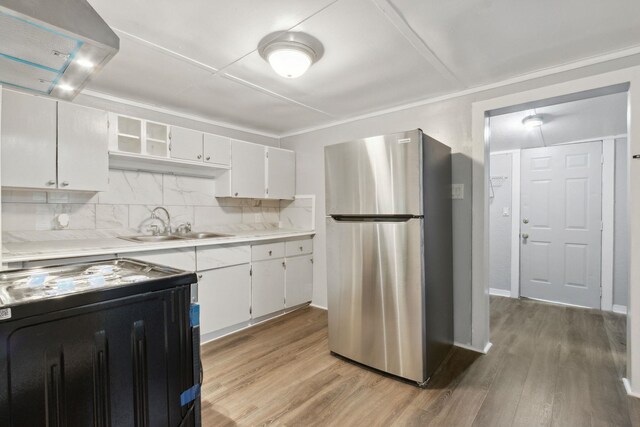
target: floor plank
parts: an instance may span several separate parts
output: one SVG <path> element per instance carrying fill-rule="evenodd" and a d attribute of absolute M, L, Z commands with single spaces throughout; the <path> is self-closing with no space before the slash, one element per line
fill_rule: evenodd
<path fill-rule="evenodd" d="M 327 319 L 325 311 L 309 307 L 204 345 L 202 349 L 204 373 L 202 417 L 204 426 L 247 426 L 266 425 L 299 426 L 609 426 L 640 425 L 640 401 L 626 396 L 620 379 L 626 368 L 626 317 L 616 314 L 515 299 L 491 297 L 492 350 L 486 355 L 455 347 L 425 389 L 349 362 L 328 352 Z"/>

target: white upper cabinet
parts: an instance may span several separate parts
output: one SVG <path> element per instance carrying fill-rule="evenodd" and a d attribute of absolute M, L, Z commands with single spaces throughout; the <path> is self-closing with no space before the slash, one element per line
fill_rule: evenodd
<path fill-rule="evenodd" d="M 266 197 L 270 199 L 293 199 L 295 194 L 295 152 L 278 148 L 267 147 L 267 186 Z"/>
<path fill-rule="evenodd" d="M 231 140 L 231 170 L 220 177 L 216 183 L 216 196 L 221 197 L 264 198 L 266 189 L 265 162 L 265 146 L 236 140 Z"/>
<path fill-rule="evenodd" d="M 3 90 L 2 121 L 2 186 L 48 190 L 52 189 L 94 191 L 106 190 L 108 183 L 108 118 L 106 112 L 74 104 L 58 102 L 49 99 Z"/>
<path fill-rule="evenodd" d="M 170 135 L 170 152 L 171 158 L 185 160 L 202 162 L 203 154 L 203 132 L 193 130 L 179 127 L 171 126 Z"/>
<path fill-rule="evenodd" d="M 56 163 L 56 101 L 48 99 L 5 90 L 2 94 L 2 120 L 1 124 L 2 176 L 1 186 L 43 189 L 55 189 L 57 184 Z"/>
<path fill-rule="evenodd" d="M 216 182 L 216 197 L 224 197 L 254 198 L 267 199 L 293 199 L 295 194 L 295 152 L 231 139 L 231 170 L 220 177 Z"/>
<path fill-rule="evenodd" d="M 218 164 L 219 165 L 230 166 L 231 160 L 231 145 L 230 138 L 211 134 L 205 133 L 203 143 L 203 158 L 206 163 Z"/>
<path fill-rule="evenodd" d="M 58 188 L 62 189 L 88 191 L 105 191 L 108 187 L 108 170 L 109 166 L 108 149 L 108 112 L 68 103 L 58 103 Z"/>

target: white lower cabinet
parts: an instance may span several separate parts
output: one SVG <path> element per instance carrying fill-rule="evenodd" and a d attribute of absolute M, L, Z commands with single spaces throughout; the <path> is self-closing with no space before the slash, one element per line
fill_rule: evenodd
<path fill-rule="evenodd" d="M 313 266 L 313 259 L 312 255 L 306 255 L 302 256 L 297 256 L 286 259 L 285 288 L 285 308 L 294 307 L 312 300 Z"/>
<path fill-rule="evenodd" d="M 251 288 L 250 263 L 204 271 L 199 273 L 198 296 L 198 301 L 200 305 L 200 321 L 201 335 L 221 330 L 250 320 Z"/>
<path fill-rule="evenodd" d="M 275 259 L 253 262 L 252 267 L 252 317 L 255 319 L 278 311 L 284 309 L 284 281 L 285 277 L 284 258 Z"/>

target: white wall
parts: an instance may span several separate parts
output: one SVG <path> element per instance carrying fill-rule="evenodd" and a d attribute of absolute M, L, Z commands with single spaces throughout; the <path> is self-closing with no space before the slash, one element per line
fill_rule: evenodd
<path fill-rule="evenodd" d="M 492 185 L 492 193 L 490 197 L 490 288 L 511 292 L 511 267 L 512 229 L 512 183 L 513 179 L 512 170 L 512 153 L 497 153 L 490 156 L 490 173 Z M 507 209 L 507 215 L 503 214 Z"/>
<path fill-rule="evenodd" d="M 613 304 L 628 307 L 629 270 L 629 218 L 628 211 L 629 207 L 628 200 L 628 175 L 629 171 L 628 164 L 628 146 L 626 138 L 616 139 L 615 146 L 615 180 L 614 235 L 614 253 Z"/>
<path fill-rule="evenodd" d="M 427 134 L 452 147 L 453 151 L 470 158 L 472 153 L 472 103 L 569 81 L 639 64 L 640 55 L 561 72 L 551 75 L 462 96 L 420 104 L 404 109 L 390 112 L 286 137 L 281 140 L 281 147 L 293 149 L 297 152 L 297 193 L 316 195 L 316 226 L 314 276 L 314 291 L 313 302 L 318 305 L 327 306 L 326 283 L 325 206 L 324 197 L 324 146 L 352 139 L 420 128 Z M 470 299 L 472 290 L 470 272 L 472 268 L 471 258 L 458 261 L 454 274 L 454 281 L 457 287 L 456 276 L 468 277 L 469 283 L 463 284 L 463 289 L 454 289 L 454 293 L 466 294 Z M 466 338 L 471 336 L 471 322 L 464 324 L 456 324 L 456 341 L 463 343 L 471 343 Z M 473 243 L 466 236 L 462 235 L 454 239 L 454 252 L 463 245 L 468 247 Z M 488 336 L 478 337 L 476 343 L 483 346 L 488 340 Z M 465 197 L 471 197 L 472 193 L 471 188 L 465 188 Z M 457 312 L 465 309 L 456 304 L 456 320 L 460 319 Z M 476 220 L 483 223 L 481 212 L 476 212 Z M 475 218 L 469 209 L 466 213 L 467 218 Z M 483 182 L 481 176 L 478 182 L 474 182 L 474 188 Z M 477 149 L 483 152 L 484 146 Z M 480 161 L 474 156 L 475 163 Z M 453 182 L 458 179 L 454 175 Z"/>

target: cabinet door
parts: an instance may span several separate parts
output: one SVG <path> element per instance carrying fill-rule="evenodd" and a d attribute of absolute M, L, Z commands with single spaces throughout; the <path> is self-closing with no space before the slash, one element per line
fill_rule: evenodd
<path fill-rule="evenodd" d="M 231 146 L 229 138 L 211 134 L 204 133 L 203 148 L 204 161 L 207 163 L 229 166 L 231 159 Z"/>
<path fill-rule="evenodd" d="M 194 161 L 202 161 L 203 147 L 203 133 L 194 130 L 177 127 L 172 126 L 170 136 L 171 141 L 170 145 L 171 157 L 176 159 L 180 159 Z"/>
<path fill-rule="evenodd" d="M 234 266 L 221 268 L 202 272 L 198 287 L 198 301 L 200 305 L 200 320 L 201 334 L 217 331 L 250 320 L 251 292 L 250 264 L 243 264 Z"/>
<path fill-rule="evenodd" d="M 257 198 L 265 198 L 265 147 L 261 145 L 248 143 L 242 141 L 232 140 L 231 143 L 232 162 L 231 177 L 231 195 L 234 197 Z"/>
<path fill-rule="evenodd" d="M 1 168 L 2 186 L 44 189 L 56 188 L 56 102 L 49 99 L 3 90 L 2 95 L 1 150 Z"/>
<path fill-rule="evenodd" d="M 293 151 L 270 147 L 266 149 L 268 153 L 267 170 L 267 198 L 276 199 L 293 199 L 295 194 L 295 154 Z"/>
<path fill-rule="evenodd" d="M 286 259 L 285 294 L 285 304 L 287 308 L 296 306 L 311 301 L 312 297 L 313 267 L 313 259 L 310 254 L 305 256 L 298 256 Z"/>
<path fill-rule="evenodd" d="M 108 113 L 104 111 L 68 103 L 59 103 L 58 108 L 58 188 L 72 190 L 95 191 L 105 191 L 108 187 L 108 173 L 109 169 L 108 148 Z"/>
<path fill-rule="evenodd" d="M 284 259 L 274 259 L 276 260 L 259 261 L 252 264 L 253 271 L 252 278 L 252 317 L 257 318 L 284 309 Z"/>

